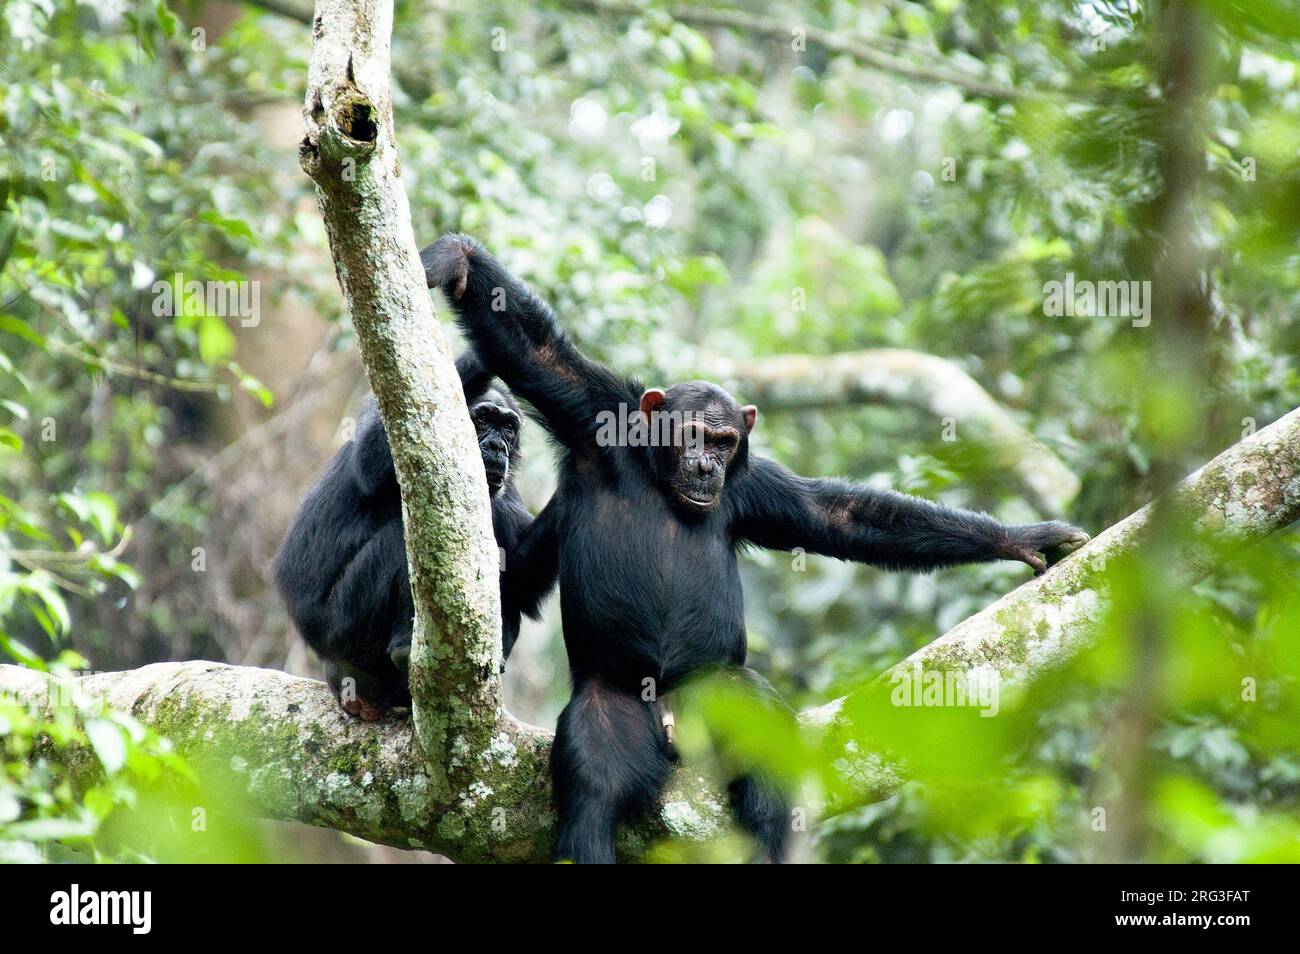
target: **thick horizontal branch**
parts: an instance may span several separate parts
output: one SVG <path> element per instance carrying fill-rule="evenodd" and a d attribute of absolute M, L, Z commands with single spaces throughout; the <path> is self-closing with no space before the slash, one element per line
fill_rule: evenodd
<path fill-rule="evenodd" d="M 539 861 L 548 857 L 551 823 L 547 763 L 551 734 L 503 715 L 491 728 L 491 744 L 454 776 L 472 780 L 450 789 L 433 782 L 414 744 L 409 722 L 395 719 L 364 725 L 341 714 L 323 684 L 271 671 L 193 662 L 158 664 L 134 671 L 82 677 L 79 688 L 141 718 L 174 741 L 200 771 L 239 779 L 257 813 L 330 827 L 385 844 L 432 849 L 462 861 Z M 1024 678 L 1060 662 L 1084 645 L 1105 599 L 1102 577 L 1104 563 L 1138 548 L 1151 513 L 1150 506 L 1114 526 L 1040 578 L 1032 580 L 913 655 L 906 663 L 949 669 L 995 668 L 1005 679 Z M 1194 519 L 1200 542 L 1184 548 L 1177 565 L 1160 570 L 1190 584 L 1212 570 L 1208 541 L 1249 543 L 1300 519 L 1300 413 L 1299 409 L 1217 457 L 1178 487 L 1178 503 Z M 710 838 L 726 825 L 725 799 L 688 772 L 679 772 L 657 818 L 630 833 L 623 848 L 635 858 L 650 840 L 663 835 Z M 881 797 L 899 783 L 901 769 L 878 758 L 845 751 L 840 763 L 857 801 Z M 46 676 L 17 666 L 0 666 L 0 690 L 49 706 Z M 804 723 L 828 727 L 831 745 L 842 699 L 803 715 Z"/>
<path fill-rule="evenodd" d="M 952 420 L 955 440 L 974 440 L 993 453 L 993 466 L 1013 474 L 1032 500 L 1048 516 L 1062 516 L 1079 491 L 1079 480 L 1049 448 L 1039 442 L 955 362 L 936 356 L 904 349 L 877 349 L 824 356 L 793 355 L 737 361 L 711 361 L 711 372 L 742 387 L 744 398 L 763 406 L 793 409 L 839 406 L 856 403 L 906 404 L 919 408 L 936 418 L 936 434 L 945 420 Z"/>
<path fill-rule="evenodd" d="M 1066 660 L 1085 644 L 1106 602 L 1105 571 L 1109 562 L 1140 549 L 1156 505 L 1150 504 L 1105 531 L 1043 575 L 1029 581 L 911 655 L 893 671 L 919 664 L 928 669 L 967 671 L 987 667 L 995 668 L 1003 680 L 1023 679 Z M 1180 483 L 1174 497 L 1179 511 L 1193 522 L 1191 535 L 1173 564 L 1158 570 L 1173 585 L 1191 586 L 1211 574 L 1224 545 L 1249 545 L 1300 520 L 1300 412 L 1300 408 L 1227 450 Z M 827 721 L 844 700 L 837 700 L 820 709 L 820 721 Z"/>
<path fill-rule="evenodd" d="M 392 715 L 377 723 L 365 723 L 343 714 L 324 683 L 271 670 L 196 661 L 152 664 L 136 670 L 93 674 L 51 686 L 48 675 L 18 666 L 0 665 L 0 693 L 49 710 L 69 704 L 72 692 L 135 716 L 172 741 L 204 780 L 220 779 L 246 796 L 251 810 L 261 817 L 298 821 L 341 831 L 377 843 L 441 853 L 461 862 L 539 862 L 549 859 L 552 824 L 548 762 L 551 733 L 504 716 L 491 728 L 491 743 L 451 776 L 471 779 L 455 790 L 427 766 L 416 743 L 411 720 Z M 624 837 L 624 852 L 638 857 L 652 840 L 670 835 L 703 838 L 715 835 L 727 824 L 723 799 L 707 791 L 700 777 L 681 771 L 665 796 L 663 815 Z"/>

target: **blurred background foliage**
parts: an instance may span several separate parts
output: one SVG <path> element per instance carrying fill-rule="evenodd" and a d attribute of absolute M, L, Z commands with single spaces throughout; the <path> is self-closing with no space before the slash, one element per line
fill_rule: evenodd
<path fill-rule="evenodd" d="M 1197 4 L 1207 53 L 1193 136 L 1204 161 L 1187 208 L 1208 314 L 1196 415 L 1172 445 L 1152 398 L 1154 332 L 1119 318 L 1046 317 L 1045 281 L 1152 279 L 1143 249 L 1165 241 L 1147 213 L 1167 187 L 1160 165 L 1172 136 L 1161 94 L 1161 3 L 738 2 L 734 27 L 719 27 L 714 6 L 636 9 L 607 0 L 448 3 L 398 2 L 394 43 L 396 131 L 420 244 L 451 228 L 476 234 L 549 299 L 587 352 L 655 383 L 711 374 L 711 360 L 904 347 L 954 360 L 1078 476 L 1083 488 L 1063 516 L 1096 533 L 1151 499 L 1167 464 L 1184 471 L 1299 405 L 1300 11 L 1280 2 Z M 318 674 L 268 588 L 267 566 L 297 500 L 344 435 L 364 385 L 309 182 L 296 166 L 311 3 L 8 1 L 0 21 L 0 647 L 18 663 L 60 671 L 121 669 L 163 659 L 206 658 Z M 1133 669 L 1129 607 L 1163 576 L 1158 562 L 1111 569 L 1114 605 L 1093 649 L 1063 670 L 1004 699 L 999 719 L 964 710 L 868 709 L 862 743 L 910 753 L 914 781 L 888 799 L 818 828 L 813 856 L 836 861 L 1095 860 L 1092 810 L 1114 792 L 1107 745 Z M 1294 528 L 1250 554 L 1237 554 L 1169 611 L 1145 788 L 1153 821 L 1143 856 L 1158 861 L 1300 860 L 1300 612 Z M 220 792 L 199 793 L 167 743 L 122 716 L 89 713 L 87 727 L 42 724 L 13 705 L 0 708 L 0 850 L 18 858 L 44 847 L 107 858 L 286 858 L 305 851 L 267 829 L 225 825 L 229 843 L 188 838 L 193 803 L 224 804 Z M 799 707 L 861 684 L 1022 581 L 1025 569 L 1002 563 L 914 577 L 824 560 L 755 552 L 743 560 L 752 661 Z M 803 473 L 850 476 L 1022 521 L 1041 516 L 1022 491 L 922 409 L 831 400 L 815 410 L 763 406 L 758 446 Z M 568 692 L 555 604 L 545 623 L 525 634 L 506 679 L 512 710 L 535 722 L 553 720 Z M 255 322 L 192 307 L 156 315 L 153 284 L 181 280 L 258 282 L 260 311 Z M 714 714 L 781 770 L 816 778 L 826 767 L 738 700 L 722 697 Z M 98 784 L 75 797 L 57 751 L 84 730 L 100 760 Z M 523 490 L 535 510 L 550 492 L 551 453 L 534 428 Z M 1258 681 L 1258 700 L 1242 702 L 1242 678 Z M 322 837 L 311 857 L 340 854 Z"/>

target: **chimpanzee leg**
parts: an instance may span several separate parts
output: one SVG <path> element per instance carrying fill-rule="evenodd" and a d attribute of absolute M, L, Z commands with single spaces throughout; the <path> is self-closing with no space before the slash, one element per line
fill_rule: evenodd
<path fill-rule="evenodd" d="M 753 767 L 728 784 L 729 801 L 741 827 L 758 841 L 760 852 L 759 861 L 779 863 L 785 860 L 791 824 L 791 804 L 784 786 L 768 772 L 758 767 Z M 730 672 L 763 702 L 794 720 L 795 715 L 776 690 L 765 678 L 752 669 L 741 667 Z"/>
<path fill-rule="evenodd" d="M 408 652 L 413 613 L 400 518 L 394 519 L 378 530 L 353 559 L 331 591 L 326 608 L 332 623 L 321 650 L 322 657 L 334 665 L 327 675 L 345 711 L 369 721 L 379 717 L 385 709 L 410 704 L 406 673 L 399 666 Z"/>
<path fill-rule="evenodd" d="M 392 596 L 393 609 L 392 629 L 386 652 L 394 666 L 404 675 L 409 671 L 409 662 L 414 622 L 414 608 L 409 579 L 409 570 L 404 560 L 394 578 Z"/>
<path fill-rule="evenodd" d="M 760 853 L 755 860 L 767 863 L 780 863 L 785 860 L 788 836 L 791 824 L 791 808 L 788 798 L 779 785 L 764 773 L 755 772 L 738 777 L 728 785 L 729 802 L 741 827 L 759 843 Z"/>
<path fill-rule="evenodd" d="M 594 680 L 579 684 L 559 719 L 550 763 L 557 817 L 554 859 L 581 863 L 614 863 L 617 822 L 636 817 L 654 804 L 672 768 L 672 758 L 657 711 L 635 694 L 615 689 Z"/>

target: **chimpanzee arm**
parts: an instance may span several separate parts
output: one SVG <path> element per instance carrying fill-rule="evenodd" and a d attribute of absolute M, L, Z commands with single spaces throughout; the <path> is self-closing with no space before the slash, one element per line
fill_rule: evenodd
<path fill-rule="evenodd" d="M 535 620 L 540 619 L 540 606 L 555 584 L 558 574 L 558 498 L 553 497 L 536 519 L 524 529 L 513 551 L 506 553 L 501 579 L 503 626 L 503 658 L 507 660 L 518 635 L 521 614 Z"/>
<path fill-rule="evenodd" d="M 356 423 L 356 430 L 350 446 L 348 463 L 351 474 L 364 495 L 369 498 L 397 493 L 397 485 L 391 450 L 373 398 L 368 398 Z"/>
<path fill-rule="evenodd" d="M 753 457 L 750 468 L 740 476 L 733 499 L 732 533 L 738 540 L 781 551 L 802 548 L 810 552 L 901 570 L 928 570 L 957 564 L 1005 559 L 1022 561 L 1041 574 L 1052 560 L 1088 541 L 1085 532 L 1058 521 L 1008 526 L 983 513 L 953 508 L 900 493 L 834 479 L 809 479 L 794 474 L 772 461 Z"/>
<path fill-rule="evenodd" d="M 446 235 L 420 252 L 428 286 L 442 289 L 460 324 L 485 366 L 516 394 L 529 402 L 542 416 L 544 425 L 565 445 L 580 451 L 594 450 L 600 411 L 617 411 L 621 403 L 630 410 L 638 407 L 640 388 L 583 355 L 563 331 L 549 307 L 473 239 L 464 235 Z"/>

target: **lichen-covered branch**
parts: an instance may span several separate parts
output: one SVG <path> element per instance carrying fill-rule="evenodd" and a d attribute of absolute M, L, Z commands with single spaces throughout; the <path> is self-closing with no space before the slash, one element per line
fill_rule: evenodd
<path fill-rule="evenodd" d="M 174 741 L 200 772 L 239 779 L 256 811 L 269 817 L 298 819 L 395 846 L 429 848 L 461 861 L 542 861 L 548 856 L 551 829 L 547 763 L 551 734 L 503 716 L 491 722 L 488 743 L 477 751 L 468 746 L 451 753 L 451 780 L 470 779 L 464 787 L 444 784 L 421 758 L 409 723 L 393 717 L 376 724 L 359 723 L 340 713 L 324 684 L 267 670 L 192 662 L 155 664 L 139 670 L 82 677 L 78 687 L 143 720 Z M 1114 526 L 1040 578 L 1032 580 L 914 654 L 903 665 L 965 670 L 993 666 L 1004 679 L 1024 678 L 1062 661 L 1085 644 L 1105 599 L 1101 573 L 1105 562 L 1135 551 L 1150 517 L 1149 506 Z M 1179 485 L 1179 508 L 1195 518 L 1196 537 L 1164 571 L 1189 584 L 1211 571 L 1211 542 L 1249 543 L 1300 519 L 1300 413 L 1299 409 L 1220 455 Z M 652 839 L 665 835 L 701 838 L 715 835 L 726 826 L 725 800 L 691 772 L 679 772 L 657 817 L 626 835 L 624 853 L 635 858 Z M 898 785 L 903 769 L 876 756 L 844 752 L 838 762 L 856 802 L 882 797 Z M 0 691 L 50 706 L 45 675 L 15 666 L 0 666 Z M 843 699 L 803 714 L 804 724 L 826 728 L 827 745 L 838 745 L 835 731 Z"/>
<path fill-rule="evenodd" d="M 401 491 L 416 622 L 410 674 L 416 735 L 437 787 L 462 794 L 477 776 L 455 759 L 473 760 L 489 745 L 499 713 L 500 619 L 497 562 L 484 473 L 458 377 L 426 289 L 398 164 L 389 88 L 392 0 L 318 0 L 304 110 L 307 132 L 299 148 L 302 167 L 314 179 L 336 270 L 391 447 Z"/>
<path fill-rule="evenodd" d="M 1108 562 L 1139 547 L 1155 506 L 1149 505 L 1107 530 L 1045 575 L 1030 581 L 979 613 L 971 617 L 913 655 L 930 667 L 994 665 L 1004 678 L 1022 678 L 1077 651 L 1106 597 L 1099 583 Z M 1180 483 L 1175 496 L 1176 509 L 1194 521 L 1193 533 L 1173 564 L 1159 568 L 1171 585 L 1192 585 L 1211 574 L 1222 546 L 1250 544 L 1300 519 L 1300 412 L 1299 408 L 1224 452 Z"/>
<path fill-rule="evenodd" d="M 970 671 L 990 666 L 1005 680 L 1023 679 L 1067 659 L 1086 643 L 1106 601 L 1104 574 L 1107 563 L 1139 549 L 1156 505 L 1150 504 L 1103 532 L 1042 576 L 1029 581 L 911 655 L 893 671 L 920 664 L 927 669 Z M 1175 584 L 1189 586 L 1208 576 L 1214 567 L 1214 553 L 1226 545 L 1247 545 L 1300 519 L 1300 412 L 1299 408 L 1217 456 L 1178 485 L 1174 501 L 1179 512 L 1194 522 L 1191 535 L 1173 564 L 1159 568 Z M 817 720 L 830 723 L 844 700 L 836 700 L 819 710 Z"/>
<path fill-rule="evenodd" d="M 203 779 L 218 779 L 247 797 L 247 803 L 258 816 L 298 821 L 342 831 L 380 844 L 437 851 L 461 862 L 543 862 L 549 858 L 552 822 L 548 762 L 551 733 L 504 716 L 499 721 L 485 720 L 493 729 L 486 748 L 452 752 L 450 777 L 472 779 L 463 789 L 450 786 L 430 768 L 416 744 L 411 720 L 390 715 L 378 723 L 364 723 L 343 713 L 324 683 L 270 670 L 197 661 L 153 664 L 136 670 L 88 675 L 51 688 L 48 675 L 18 666 L 0 665 L 0 692 L 47 709 L 70 704 L 70 690 L 136 717 L 173 742 Z M 670 835 L 703 838 L 715 835 L 727 824 L 723 798 L 709 792 L 700 777 L 681 771 L 666 795 L 663 815 L 626 834 L 624 852 L 637 858 L 652 840 Z M 64 758 L 94 758 L 91 753 L 62 752 Z"/>
<path fill-rule="evenodd" d="M 734 382 L 746 399 L 767 406 L 793 409 L 838 406 L 854 403 L 881 403 L 913 405 L 934 416 L 936 423 L 951 419 L 957 440 L 977 442 L 992 452 L 994 466 L 1013 474 L 1044 515 L 1061 516 L 1079 491 L 1079 480 L 1050 449 L 1033 438 L 1009 413 L 956 363 L 937 356 L 904 349 L 877 349 L 824 356 L 791 355 L 738 361 L 710 362 L 710 374 Z"/>

